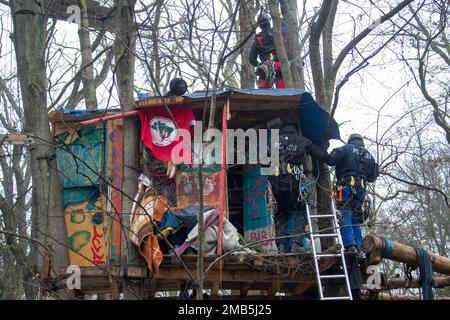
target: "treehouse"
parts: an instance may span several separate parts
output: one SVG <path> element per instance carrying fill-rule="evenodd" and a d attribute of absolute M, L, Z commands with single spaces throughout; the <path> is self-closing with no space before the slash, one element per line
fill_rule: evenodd
<path fill-rule="evenodd" d="M 339 138 L 338 126 L 306 91 L 292 89 L 280 89 L 242 90 L 232 89 L 217 92 L 213 98 L 211 92 L 200 92 L 171 97 L 144 97 L 136 102 L 136 111 L 124 113 L 119 110 L 76 111 L 72 110 L 54 112 L 50 115 L 60 174 L 63 185 L 63 203 L 70 250 L 70 264 L 81 266 L 82 288 L 76 291 L 80 296 L 91 293 L 110 293 L 112 298 L 116 298 L 130 285 L 139 286 L 141 291 L 148 299 L 175 297 L 188 294 L 195 286 L 198 242 L 197 212 L 202 205 L 204 214 L 205 264 L 204 286 L 210 298 L 269 299 L 280 296 L 286 299 L 317 298 L 316 276 L 312 253 L 277 254 L 272 209 L 266 201 L 266 171 L 270 166 L 268 153 L 260 152 L 264 144 L 270 144 L 271 129 L 277 129 L 286 117 L 296 118 L 302 134 L 317 144 L 321 143 L 330 124 L 329 136 L 333 139 Z M 140 141 L 138 153 L 139 165 L 136 183 L 137 194 L 130 195 L 123 193 L 124 173 L 124 117 L 133 117 L 140 132 Z M 323 275 L 339 267 L 335 258 L 320 260 L 319 267 Z M 62 286 L 67 276 L 65 268 L 58 279 L 49 279 L 50 287 Z M 205 132 L 209 122 L 202 119 L 211 119 L 212 127 L 228 133 L 220 136 L 217 130 L 205 138 Z M 123 211 L 124 200 L 133 201 L 131 212 Z M 323 249 L 323 253 L 333 253 L 339 250 L 339 244 Z M 134 246 L 141 257 L 132 257 L 129 253 L 129 246 Z M 333 280 L 336 292 L 342 288 L 343 281 Z M 245 134 L 243 140 L 235 142 L 238 132 Z M 203 164 L 200 175 L 198 162 L 199 154 Z M 203 191 L 199 186 L 199 175 L 203 182 Z M 185 163 L 177 163 L 178 156 Z M 250 161 L 255 152 L 259 155 Z"/>

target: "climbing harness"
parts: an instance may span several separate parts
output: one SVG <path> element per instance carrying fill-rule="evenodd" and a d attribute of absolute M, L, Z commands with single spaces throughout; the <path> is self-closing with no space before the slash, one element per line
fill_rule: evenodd
<path fill-rule="evenodd" d="M 275 84 L 276 80 L 276 73 L 275 64 L 273 60 L 271 59 L 266 60 L 266 61 L 259 63 L 256 69 L 256 73 L 257 75 L 264 74 L 264 81 L 260 83 L 257 83 L 258 88 L 266 87 L 268 83 L 270 88 L 271 87 Z"/>

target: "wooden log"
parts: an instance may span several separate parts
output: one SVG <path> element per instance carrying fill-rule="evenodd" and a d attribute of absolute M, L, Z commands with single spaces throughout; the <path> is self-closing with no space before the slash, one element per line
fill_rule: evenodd
<path fill-rule="evenodd" d="M 388 280 L 387 285 L 382 288 L 385 290 L 403 288 L 419 288 L 420 284 L 418 279 L 413 279 L 411 280 L 403 278 L 396 278 Z M 450 286 L 450 277 L 434 277 L 432 280 L 432 287 L 435 288 L 442 288 Z"/>
<path fill-rule="evenodd" d="M 395 295 L 391 295 L 387 293 L 379 293 L 377 299 L 378 300 L 420 300 L 422 299 L 418 296 Z M 435 297 L 434 300 L 450 300 L 450 297 Z M 368 299 L 365 295 L 363 298 L 363 299 L 367 300 Z"/>
<path fill-rule="evenodd" d="M 378 264 L 384 258 L 399 262 L 406 263 L 413 266 L 418 266 L 418 263 L 416 251 L 413 247 L 396 242 L 390 241 L 391 246 L 387 245 L 389 240 L 386 240 L 377 236 L 373 236 L 369 235 L 364 238 L 363 243 L 363 250 L 369 258 L 369 264 Z M 450 259 L 431 253 L 429 253 L 434 273 L 435 272 L 447 275 L 450 275 Z"/>

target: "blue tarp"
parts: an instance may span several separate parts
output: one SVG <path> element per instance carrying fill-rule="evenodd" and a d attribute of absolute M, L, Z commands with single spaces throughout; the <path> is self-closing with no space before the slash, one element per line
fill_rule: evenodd
<path fill-rule="evenodd" d="M 325 134 L 329 119 L 329 114 L 319 106 L 319 104 L 312 98 L 311 94 L 301 89 L 227 89 L 216 92 L 217 96 L 226 96 L 234 93 L 248 95 L 271 96 L 283 97 L 296 95 L 301 96 L 300 109 L 300 120 L 303 134 L 312 141 L 317 144 L 321 144 Z M 331 127 L 330 136 L 331 139 L 340 139 L 339 127 L 335 120 L 333 119 Z M 192 99 L 204 99 L 206 96 L 206 91 L 193 92 L 195 93 L 186 94 L 183 96 Z M 208 98 L 212 95 L 211 91 L 208 92 Z"/>
<path fill-rule="evenodd" d="M 100 109 L 90 110 L 76 109 L 78 110 L 70 109 L 62 109 L 58 111 L 60 111 L 66 114 L 76 117 L 88 115 L 97 114 L 115 111 L 120 111 L 120 109 Z"/>
<path fill-rule="evenodd" d="M 227 89 L 223 90 L 219 90 L 215 92 L 217 96 L 226 96 L 234 93 L 250 95 L 273 96 L 277 96 L 281 97 L 286 96 L 302 95 L 307 92 L 301 89 Z M 206 91 L 195 91 L 197 92 L 185 94 L 184 97 L 195 99 L 202 99 L 206 97 Z M 208 97 L 212 96 L 212 91 L 208 91 Z"/>

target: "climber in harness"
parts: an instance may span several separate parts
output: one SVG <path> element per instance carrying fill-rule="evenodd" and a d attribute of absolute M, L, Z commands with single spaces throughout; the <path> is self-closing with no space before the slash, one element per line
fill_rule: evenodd
<path fill-rule="evenodd" d="M 341 213 L 340 226 L 343 243 L 346 251 L 350 252 L 361 253 L 362 245 L 362 237 L 360 225 L 367 219 L 368 211 L 363 208 L 368 205 L 368 198 L 366 190 L 368 182 L 374 182 L 378 176 L 378 165 L 375 161 L 374 157 L 365 149 L 364 141 L 361 135 L 354 133 L 349 138 L 347 144 L 341 147 L 335 149 L 325 158 L 325 162 L 331 166 L 336 166 L 335 169 L 337 181 L 333 189 L 333 193 L 337 207 Z"/>
<path fill-rule="evenodd" d="M 297 122 L 293 119 L 287 119 L 282 125 L 280 130 L 279 147 L 279 164 L 275 174 L 269 177 L 269 184 L 270 192 L 275 198 L 277 210 L 274 214 L 275 229 L 277 238 L 280 237 L 298 234 L 301 236 L 278 239 L 276 241 L 279 253 L 284 253 L 293 252 L 298 253 L 305 252 L 307 246 L 305 232 L 307 222 L 306 213 L 306 187 L 307 183 L 302 164 L 303 156 L 307 152 L 320 158 L 323 157 L 323 153 L 319 153 L 321 149 L 313 144 L 308 138 L 298 135 L 298 129 Z"/>
<path fill-rule="evenodd" d="M 258 88 L 272 88 L 275 83 L 275 88 L 285 88 L 285 84 L 281 72 L 281 65 L 277 54 L 271 26 L 271 18 L 268 13 L 262 12 L 258 18 L 258 24 L 262 32 L 258 34 L 257 33 L 250 51 L 249 62 L 256 67 L 256 74 L 258 77 L 257 84 Z M 282 25 L 282 35 L 283 41 L 286 37 L 286 32 L 287 28 L 283 20 Z"/>

